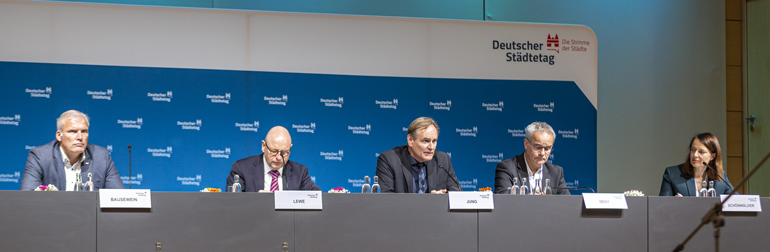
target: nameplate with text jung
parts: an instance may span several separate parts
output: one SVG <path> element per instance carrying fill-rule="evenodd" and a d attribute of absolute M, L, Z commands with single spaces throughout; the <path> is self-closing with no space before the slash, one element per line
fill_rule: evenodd
<path fill-rule="evenodd" d="M 450 211 L 452 209 L 494 209 L 494 205 L 493 196 L 492 192 L 456 192 L 448 192 L 449 204 Z"/>

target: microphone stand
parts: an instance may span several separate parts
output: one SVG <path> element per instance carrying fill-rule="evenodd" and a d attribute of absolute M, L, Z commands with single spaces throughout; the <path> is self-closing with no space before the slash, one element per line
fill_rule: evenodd
<path fill-rule="evenodd" d="M 673 250 L 674 252 L 678 252 L 683 250 L 686 243 L 705 225 L 710 222 L 713 224 L 714 229 L 715 247 L 715 251 L 719 252 L 719 244 L 720 228 L 724 226 L 724 219 L 722 215 L 722 205 L 737 192 L 733 189 L 732 191 L 723 201 L 713 204 L 711 208 L 701 219 L 701 223 L 692 231 L 688 237 Z M 770 158 L 770 151 L 749 173 L 749 174 L 742 179 L 734 188 L 740 188 L 747 182 L 749 178 L 753 176 L 756 171 Z"/>
<path fill-rule="evenodd" d="M 132 164 L 131 163 L 131 151 L 132 147 L 129 143 L 128 147 L 129 155 L 129 189 L 131 189 L 131 185 L 132 181 L 131 177 L 132 173 L 131 168 Z"/>

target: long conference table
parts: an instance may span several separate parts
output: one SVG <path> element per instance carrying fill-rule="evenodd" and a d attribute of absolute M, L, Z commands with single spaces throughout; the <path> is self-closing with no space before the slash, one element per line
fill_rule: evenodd
<path fill-rule="evenodd" d="M 323 210 L 275 210 L 273 194 L 240 193 L 152 192 L 152 209 L 100 209 L 97 192 L 50 192 L 0 191 L 0 251 L 153 251 L 157 242 L 161 242 L 163 251 L 281 251 L 282 242 L 288 242 L 290 251 L 596 251 L 672 251 L 699 223 L 700 218 L 718 198 L 627 197 L 628 210 L 585 210 L 581 196 L 542 196 L 494 195 L 494 210 L 449 210 L 447 195 L 389 194 L 323 194 Z M 770 251 L 770 214 L 762 213 L 725 213 L 725 225 L 721 230 L 720 249 L 724 251 Z M 709 223 L 687 245 L 684 251 L 714 251 L 712 227 Z M 761 198 L 762 205 L 768 206 L 770 198 Z"/>

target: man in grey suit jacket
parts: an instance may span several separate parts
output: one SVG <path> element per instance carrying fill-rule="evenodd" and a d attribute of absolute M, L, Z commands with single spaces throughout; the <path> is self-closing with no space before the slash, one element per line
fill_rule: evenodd
<path fill-rule="evenodd" d="M 437 124 L 432 118 L 421 117 L 416 119 L 411 123 L 407 133 L 407 145 L 396 147 L 379 155 L 377 165 L 376 174 L 379 179 L 379 184 L 383 193 L 445 193 L 449 191 L 462 191 L 454 171 L 448 154 L 436 150 L 439 128 Z"/>
<path fill-rule="evenodd" d="M 532 192 L 536 192 L 535 186 L 542 187 L 546 179 L 551 180 L 548 186 L 552 188 L 554 194 L 569 195 L 569 191 L 565 189 L 566 185 L 562 167 L 547 162 L 555 140 L 555 133 L 549 124 L 542 122 L 534 122 L 525 128 L 526 137 L 524 141 L 525 152 L 519 155 L 501 162 L 496 166 L 495 183 L 495 194 L 506 193 L 508 188 L 512 186 L 514 178 L 518 179 L 520 187 L 522 178 L 527 178 L 530 187 Z M 536 185 L 531 181 L 540 181 L 541 185 Z"/>
<path fill-rule="evenodd" d="M 62 191 L 74 189 L 77 174 L 80 174 L 82 183 L 90 182 L 87 174 L 91 174 L 94 191 L 102 188 L 117 189 L 124 189 L 125 187 L 107 149 L 93 144 L 88 143 L 88 133 L 89 121 L 88 116 L 77 110 L 70 110 L 63 113 L 57 120 L 56 140 L 44 145 L 32 149 L 29 153 L 21 183 L 21 190 L 33 190 L 39 186 L 52 184 Z"/>
<path fill-rule="evenodd" d="M 237 161 L 233 163 L 229 175 L 226 180 L 226 188 L 233 185 L 235 175 L 239 175 L 239 182 L 242 186 L 241 191 L 246 192 L 271 192 L 283 190 L 322 190 L 312 180 L 309 175 L 307 167 L 299 163 L 288 160 L 292 145 L 291 141 L 291 137 L 287 129 L 281 126 L 277 126 L 272 128 L 262 142 L 262 148 L 263 154 L 251 156 Z"/>

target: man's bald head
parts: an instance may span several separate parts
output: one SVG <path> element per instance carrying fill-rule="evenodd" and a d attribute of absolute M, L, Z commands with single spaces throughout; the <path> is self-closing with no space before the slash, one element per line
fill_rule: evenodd
<path fill-rule="evenodd" d="M 268 132 L 265 139 L 272 149 L 272 144 L 276 143 L 274 144 L 286 143 L 291 146 L 291 137 L 288 130 L 285 128 L 281 126 L 276 126 L 272 128 L 268 131 Z"/>
<path fill-rule="evenodd" d="M 276 170 L 282 167 L 284 162 L 287 162 L 292 145 L 291 137 L 288 130 L 281 126 L 275 126 L 269 130 L 262 144 L 262 150 L 265 155 L 264 155 L 267 162 L 272 169 Z M 281 153 L 286 153 L 282 157 Z"/>

